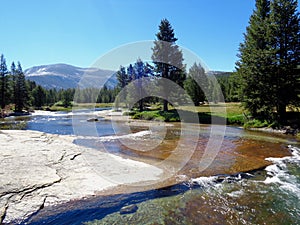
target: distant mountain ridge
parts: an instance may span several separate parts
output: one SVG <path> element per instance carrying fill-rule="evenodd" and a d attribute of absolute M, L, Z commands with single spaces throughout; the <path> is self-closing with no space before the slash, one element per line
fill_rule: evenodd
<path fill-rule="evenodd" d="M 113 88 L 117 85 L 117 81 L 115 71 L 108 70 L 104 70 L 97 68 L 82 68 L 66 64 L 59 63 L 61 64 L 56 64 L 36 66 L 29 68 L 24 71 L 26 78 L 37 83 L 45 88 L 49 89 L 53 88 L 60 89 L 76 88 L 80 84 L 81 87 L 98 87 L 105 83 L 108 88 Z"/>
<path fill-rule="evenodd" d="M 218 78 L 219 77 L 225 76 L 229 76 L 234 72 L 220 71 L 216 71 L 210 70 L 212 71 L 208 71 L 206 74 L 209 76 L 214 76 Z"/>
<path fill-rule="evenodd" d="M 29 68 L 24 71 L 26 78 L 37 83 L 47 89 L 55 88 L 60 89 L 77 88 L 79 84 L 83 88 L 91 87 L 95 87 L 99 88 L 104 84 L 110 89 L 116 87 L 117 83 L 116 72 L 109 70 L 104 70 L 97 68 L 82 68 L 66 64 L 59 63 L 61 64 L 55 64 L 36 66 Z M 232 72 L 214 71 L 208 71 L 206 75 L 213 75 L 217 77 L 225 76 L 229 76 Z"/>

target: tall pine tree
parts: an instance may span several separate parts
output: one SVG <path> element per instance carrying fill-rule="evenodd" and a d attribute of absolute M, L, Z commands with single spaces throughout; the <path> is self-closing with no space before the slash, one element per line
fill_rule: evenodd
<path fill-rule="evenodd" d="M 15 103 L 16 101 L 17 94 L 16 91 L 16 84 L 17 74 L 17 70 L 14 62 L 13 61 L 11 65 L 11 69 L 10 73 L 12 77 L 12 102 Z"/>
<path fill-rule="evenodd" d="M 144 100 L 143 98 L 145 90 L 144 90 L 146 86 L 145 82 L 146 81 L 141 78 L 149 76 L 149 71 L 150 71 L 147 64 L 146 64 L 140 59 L 138 59 L 134 65 L 135 75 L 135 90 L 137 99 L 139 99 L 138 104 L 139 102 L 139 111 L 142 112 L 144 108 Z"/>
<path fill-rule="evenodd" d="M 169 79 L 173 81 L 182 87 L 185 79 L 186 79 L 183 62 L 183 57 L 182 53 L 179 48 L 176 44 L 177 39 L 175 36 L 174 31 L 170 23 L 167 19 L 163 19 L 159 26 L 159 31 L 156 35 L 157 40 L 154 43 L 152 58 L 153 62 L 154 62 L 157 76 L 164 78 Z M 167 96 L 170 94 L 172 90 L 168 90 L 168 87 L 165 85 L 163 92 L 165 93 L 164 99 L 163 110 L 168 112 L 168 105 Z"/>
<path fill-rule="evenodd" d="M 299 101 L 299 90 L 300 74 L 296 67 L 300 64 L 300 28 L 299 23 L 300 19 L 297 11 L 298 1 L 296 0 L 273 0 L 271 3 L 271 14 L 270 19 L 272 28 L 271 33 L 271 45 L 274 50 L 273 73 L 273 87 L 275 87 L 274 101 L 277 114 L 277 118 L 279 122 L 286 122 L 286 109 L 288 105 Z"/>
<path fill-rule="evenodd" d="M 237 71 L 241 79 L 241 97 L 245 108 L 249 110 L 253 117 L 261 119 L 271 119 L 273 110 L 272 101 L 274 95 L 269 91 L 273 89 L 272 82 L 272 50 L 270 43 L 270 0 L 256 0 L 256 8 L 250 19 L 249 25 L 244 36 L 245 40 L 240 46 L 240 52 L 239 57 L 240 59 L 237 63 Z"/>
<path fill-rule="evenodd" d="M 1 109 L 4 109 L 6 105 L 8 102 L 8 92 L 9 94 L 8 85 L 8 79 L 7 74 L 8 76 L 8 71 L 6 63 L 6 61 L 3 54 L 2 54 L 0 58 L 0 101 Z"/>
<path fill-rule="evenodd" d="M 189 70 L 188 76 L 185 82 L 184 83 L 184 87 L 187 92 L 196 106 L 199 106 L 200 102 L 204 102 L 206 100 L 206 96 L 205 95 L 208 91 L 209 81 L 205 73 L 205 71 L 203 67 L 199 64 L 194 63 L 192 67 Z"/>
<path fill-rule="evenodd" d="M 31 93 L 33 98 L 33 106 L 39 109 L 41 109 L 44 104 L 45 104 L 46 98 L 46 93 L 44 89 L 39 85 L 37 86 L 33 89 Z"/>
<path fill-rule="evenodd" d="M 240 46 L 240 59 L 237 63 L 237 72 L 241 78 L 241 95 L 245 108 L 248 109 L 254 118 L 272 120 L 277 119 L 283 123 L 285 116 L 286 106 L 296 99 L 295 86 L 299 84 L 299 73 L 295 73 L 299 60 L 299 16 L 297 12 L 297 0 L 256 0 L 256 8 L 250 19 L 249 25 L 246 32 L 244 42 Z"/>
<path fill-rule="evenodd" d="M 15 111 L 18 112 L 22 112 L 22 111 L 25 106 L 27 106 L 28 98 L 28 92 L 27 90 L 25 76 L 22 69 L 20 62 L 18 62 L 18 63 L 15 76 L 16 76 L 14 80 L 15 80 L 15 85 L 14 83 L 15 89 L 14 97 L 15 103 Z"/>
<path fill-rule="evenodd" d="M 125 67 L 121 66 L 120 67 L 119 71 L 117 71 L 116 75 L 118 83 L 118 87 L 121 89 L 125 87 L 128 84 L 129 80 L 128 76 L 127 76 Z"/>

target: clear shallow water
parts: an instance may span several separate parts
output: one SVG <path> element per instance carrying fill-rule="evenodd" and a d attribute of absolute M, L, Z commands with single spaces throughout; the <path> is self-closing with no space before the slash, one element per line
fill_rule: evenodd
<path fill-rule="evenodd" d="M 64 212 L 41 218 L 35 218 L 28 224 L 99 224 L 103 225 L 112 224 L 138 224 L 142 225 L 147 224 L 191 224 L 195 225 L 202 224 L 300 224 L 300 211 L 299 200 L 300 188 L 299 184 L 300 178 L 300 149 L 293 148 L 293 156 L 282 159 L 273 159 L 275 164 L 268 167 L 264 170 L 255 171 L 251 173 L 244 173 L 228 176 L 221 176 L 199 177 L 183 183 L 160 189 L 150 191 L 96 198 L 88 201 L 81 201 L 68 205 Z M 134 212 L 129 214 L 121 214 L 121 209 L 127 206 L 134 206 Z"/>
<path fill-rule="evenodd" d="M 194 169 L 194 164 L 198 159 L 197 153 L 181 174 L 192 178 L 187 182 L 165 188 L 149 191 L 91 199 L 87 201 L 82 201 L 67 205 L 61 209 L 54 208 L 46 210 L 28 220 L 28 224 L 80 224 L 91 221 L 87 224 L 300 224 L 300 150 L 296 148 L 291 148 L 292 156 L 281 158 L 271 158 L 275 153 L 278 157 L 288 143 L 298 144 L 293 139 L 289 140 L 283 136 L 277 136 L 266 134 L 258 134 L 254 132 L 246 132 L 238 128 L 228 127 L 220 155 L 215 161 L 212 170 L 206 175 L 200 176 Z M 28 129 L 59 134 L 74 134 L 71 114 L 60 113 L 55 115 L 46 115 L 34 116 L 28 123 Z M 230 168 L 222 173 L 231 174 L 237 172 L 247 164 L 251 168 L 253 161 L 262 160 L 267 157 L 272 164 L 263 169 L 250 173 L 231 176 L 208 176 L 213 172 L 218 175 L 226 168 Z M 112 152 L 126 154 L 136 158 L 142 155 L 121 146 L 117 140 L 111 139 L 105 142 Z M 109 121 L 101 120 L 95 124 L 98 136 L 114 136 L 114 131 Z M 167 140 L 161 151 L 175 141 L 178 134 L 175 126 L 167 136 Z M 97 148 L 97 141 L 82 138 L 78 143 L 84 145 Z M 137 207 L 132 214 L 120 214 L 121 207 L 132 205 Z M 165 157 L 166 152 L 156 153 L 150 153 L 142 157 L 161 159 Z M 204 129 L 202 135 L 204 141 L 208 131 Z M 141 132 L 141 128 L 135 128 L 134 132 Z M 86 120 L 82 120 L 83 127 L 87 125 Z M 224 161 L 233 165 L 223 165 Z M 250 160 L 253 155 L 257 157 Z M 199 145 L 204 145 L 205 141 Z M 266 156 L 268 152 L 273 152 Z M 147 144 L 145 139 L 143 143 Z"/>
<path fill-rule="evenodd" d="M 93 113 L 86 110 L 82 112 L 80 118 L 79 116 L 79 121 L 74 121 L 73 114 L 72 112 L 47 112 L 43 113 L 35 114 L 31 117 L 27 123 L 27 128 L 25 129 L 39 131 L 53 134 L 66 135 L 73 135 L 75 134 L 73 125 L 77 124 L 81 125 L 82 129 L 87 129 L 83 132 L 87 135 L 89 132 L 88 130 L 91 125 L 95 126 L 99 136 L 113 135 L 114 133 L 113 129 L 110 122 L 103 120 L 99 123 L 87 123 L 87 119 L 95 117 Z M 99 108 L 95 110 L 98 112 L 107 109 L 103 108 Z"/>
<path fill-rule="evenodd" d="M 86 224 L 192 224 L 300 224 L 300 179 L 300 149 L 293 148 L 293 156 L 282 159 L 273 159 L 275 164 L 268 167 L 264 170 L 252 173 L 226 177 L 221 183 L 218 176 L 196 178 L 186 185 L 191 187 L 190 189 L 177 195 L 154 199 L 137 204 L 138 209 L 135 213 L 127 215 L 122 215 L 118 212 L 108 215 L 101 220 L 96 220 Z M 248 177 L 248 179 L 242 179 L 242 177 Z"/>

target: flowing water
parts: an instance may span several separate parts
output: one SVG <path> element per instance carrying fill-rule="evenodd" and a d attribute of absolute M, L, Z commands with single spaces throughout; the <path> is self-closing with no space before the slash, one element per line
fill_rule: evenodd
<path fill-rule="evenodd" d="M 101 220 L 97 220 L 85 224 L 193 224 L 300 224 L 300 207 L 299 203 L 300 197 L 300 151 L 296 148 L 291 148 L 294 156 L 282 158 L 270 158 L 275 164 L 267 167 L 263 170 L 238 176 L 228 176 L 221 181 L 219 176 L 203 177 L 193 179 L 188 183 L 189 189 L 173 196 L 159 197 L 145 201 L 137 204 L 138 209 L 134 214 L 123 215 L 118 212 L 108 215 Z"/>
<path fill-rule="evenodd" d="M 118 194 L 112 194 L 108 196 L 101 196 L 90 199 L 78 201 L 55 207 L 46 208 L 37 215 L 30 218 L 26 223 L 31 224 L 169 224 L 300 224 L 300 153 L 299 144 L 294 137 L 245 131 L 236 127 L 227 127 L 221 148 L 211 165 L 204 170 L 199 170 L 199 162 L 203 156 L 203 149 L 208 143 L 211 126 L 201 126 L 199 140 L 197 139 L 196 148 L 186 165 L 171 178 L 153 189 L 142 190 L 130 193 L 120 189 Z M 156 165 L 172 155 L 180 137 L 181 125 L 175 123 L 167 127 L 163 142 L 152 150 L 138 151 L 125 145 L 121 139 L 146 147 L 161 136 L 160 131 L 150 131 L 146 125 L 138 126 L 132 125 L 130 128 L 133 135 L 119 133 L 116 138 L 115 130 L 110 121 L 100 119 L 98 122 L 89 123 L 84 119 L 80 119 L 78 124 L 84 129 L 87 135 L 76 140 L 77 144 L 99 149 L 104 145 L 106 150 L 112 153 L 135 159 Z M 52 113 L 48 115 L 35 115 L 29 119 L 27 129 L 66 135 L 77 133 L 70 113 Z M 194 146 L 194 139 L 192 134 L 187 143 Z M 97 138 L 91 131 L 91 123 L 98 134 Z M 189 132 L 193 133 L 193 127 L 198 125 L 191 125 Z M 189 149 L 189 144 L 185 144 L 185 148 Z M 122 126 L 122 122 L 119 122 L 118 126 Z M 183 156 L 179 155 L 176 160 Z"/>

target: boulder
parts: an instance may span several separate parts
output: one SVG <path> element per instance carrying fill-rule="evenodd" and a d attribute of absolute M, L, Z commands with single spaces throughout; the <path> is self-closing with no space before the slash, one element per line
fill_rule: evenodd
<path fill-rule="evenodd" d="M 90 118 L 86 120 L 88 121 L 86 122 L 94 122 L 98 121 L 98 118 Z"/>

